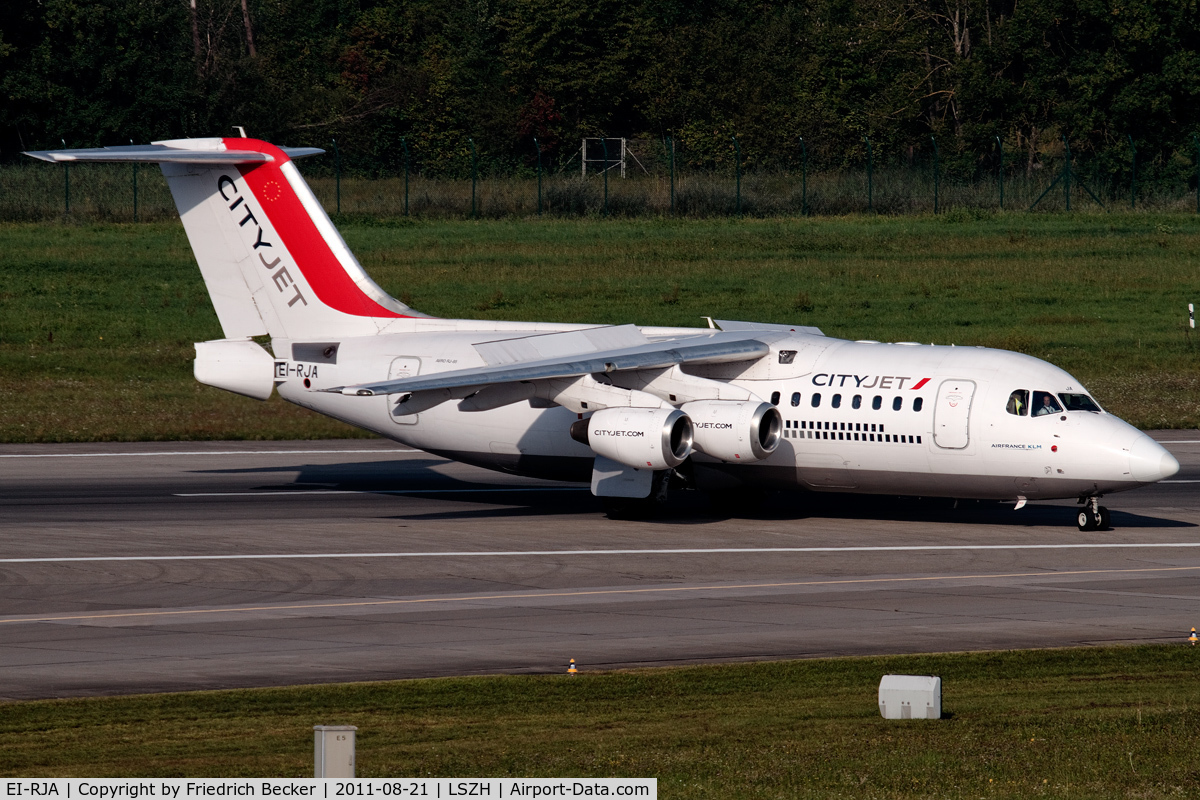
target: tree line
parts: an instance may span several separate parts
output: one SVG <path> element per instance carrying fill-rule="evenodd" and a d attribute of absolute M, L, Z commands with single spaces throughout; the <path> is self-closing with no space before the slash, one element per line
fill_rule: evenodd
<path fill-rule="evenodd" d="M 548 166 L 568 161 L 586 135 L 672 140 L 681 166 L 718 170 L 733 165 L 735 135 L 745 169 L 790 169 L 799 165 L 801 136 L 814 169 L 861 165 L 869 138 L 877 162 L 929 159 L 935 138 L 944 169 L 965 177 L 994 170 L 1001 146 L 1009 169 L 1032 171 L 1060 153 L 1065 135 L 1074 154 L 1115 175 L 1136 147 L 1140 174 L 1195 174 L 1193 136 L 1200 131 L 1200 11 L 1197 0 L 821 0 L 798 2 L 722 0 L 41 0 L 10 5 L 0 20 L 0 158 L 11 160 L 19 149 L 120 144 L 186 136 L 228 135 L 239 124 L 253 136 L 294 145 L 339 146 L 346 168 L 365 174 L 395 174 L 404 167 L 404 139 L 412 168 L 431 176 L 465 176 L 473 140 L 482 169 L 496 173 L 528 170 L 535 164 L 535 136 Z"/>

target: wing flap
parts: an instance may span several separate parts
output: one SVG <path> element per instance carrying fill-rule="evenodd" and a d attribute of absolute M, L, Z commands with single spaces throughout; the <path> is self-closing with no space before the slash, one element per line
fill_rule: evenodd
<path fill-rule="evenodd" d="M 629 324 L 620 326 L 607 326 L 505 339 L 475 344 L 475 349 L 489 366 L 502 366 L 526 362 L 577 356 L 588 353 L 639 347 L 651 343 L 635 325 Z"/>
<path fill-rule="evenodd" d="M 767 355 L 771 350 L 767 343 L 739 334 L 725 334 L 718 332 L 711 335 L 577 355 L 571 357 L 522 362 L 501 366 L 489 366 L 322 390 L 354 396 L 371 396 L 487 385 L 501 383 L 576 377 L 584 375 L 629 370 L 661 368 L 683 363 L 723 363 L 749 360 Z"/>
<path fill-rule="evenodd" d="M 717 319 L 712 321 L 723 331 L 732 331 L 747 332 L 751 331 L 768 332 L 784 332 L 824 336 L 823 332 L 818 328 L 811 326 L 806 326 L 770 323 L 724 320 Z"/>

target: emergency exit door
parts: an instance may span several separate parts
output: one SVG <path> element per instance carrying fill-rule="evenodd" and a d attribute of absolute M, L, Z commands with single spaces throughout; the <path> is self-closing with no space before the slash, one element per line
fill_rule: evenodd
<path fill-rule="evenodd" d="M 421 363 L 418 357 L 398 357 L 393 360 L 389 369 L 389 380 L 412 377 L 419 374 Z M 393 421 L 398 424 L 407 425 L 417 424 L 419 415 L 414 414 L 400 416 L 392 415 Z M 395 398 L 389 396 L 388 400 L 389 404 L 393 402 Z"/>
<path fill-rule="evenodd" d="M 976 386 L 972 380 L 947 380 L 942 382 L 939 388 L 934 413 L 934 441 L 937 446 L 946 449 L 965 449 L 969 443 L 969 429 L 970 411 Z"/>

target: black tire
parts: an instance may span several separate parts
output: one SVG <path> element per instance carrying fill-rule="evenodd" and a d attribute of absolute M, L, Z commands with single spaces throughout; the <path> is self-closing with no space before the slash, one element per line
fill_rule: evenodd
<path fill-rule="evenodd" d="M 607 515 L 610 519 L 621 520 L 644 520 L 656 517 L 666 505 L 669 495 L 671 470 L 664 470 L 653 473 L 651 492 L 647 498 L 607 497 L 603 498 Z"/>
<path fill-rule="evenodd" d="M 1097 527 L 1098 530 L 1106 531 L 1111 530 L 1110 521 L 1110 514 L 1108 509 L 1101 505 L 1098 510 L 1099 512 L 1099 521 Z"/>
<path fill-rule="evenodd" d="M 767 492 L 761 489 L 749 487 L 741 487 L 733 489 L 711 490 L 707 492 L 711 513 L 720 518 L 730 518 L 753 517 L 761 508 L 768 498 Z"/>
<path fill-rule="evenodd" d="M 1088 531 L 1095 530 L 1097 526 L 1095 517 L 1091 512 L 1090 508 L 1083 508 L 1078 512 L 1077 519 L 1077 524 L 1080 531 Z"/>
<path fill-rule="evenodd" d="M 652 497 L 644 498 L 606 497 L 602 498 L 607 518 L 614 520 L 644 520 L 653 517 L 659 509 L 659 503 Z"/>

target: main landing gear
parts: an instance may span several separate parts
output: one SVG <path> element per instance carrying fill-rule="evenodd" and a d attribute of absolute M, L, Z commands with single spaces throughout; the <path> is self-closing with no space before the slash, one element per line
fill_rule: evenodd
<path fill-rule="evenodd" d="M 644 520 L 652 518 L 658 514 L 667 501 L 672 478 L 674 477 L 674 470 L 663 470 L 654 472 L 649 496 L 644 498 L 610 497 L 603 497 L 602 501 L 608 518 L 616 520 Z"/>
<path fill-rule="evenodd" d="M 1106 507 L 1099 505 L 1100 496 L 1092 496 L 1081 498 L 1080 502 L 1085 504 L 1078 513 L 1077 518 L 1078 527 L 1080 531 L 1109 530 L 1110 518 L 1109 512 Z"/>

